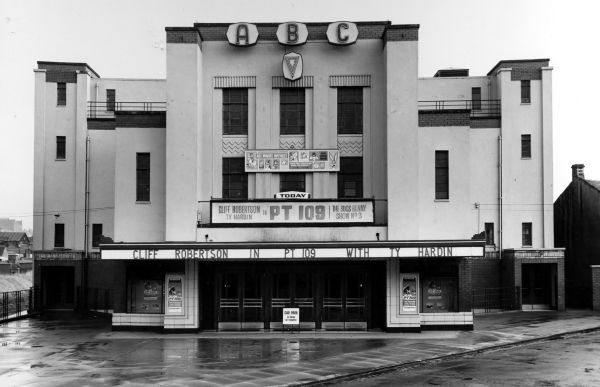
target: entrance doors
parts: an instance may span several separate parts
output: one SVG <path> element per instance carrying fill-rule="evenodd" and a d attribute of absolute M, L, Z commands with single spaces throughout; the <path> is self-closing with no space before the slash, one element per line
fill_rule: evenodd
<path fill-rule="evenodd" d="M 366 290 L 367 284 L 367 276 L 365 272 L 353 271 L 348 272 L 333 271 L 324 273 L 322 291 L 322 328 L 338 330 L 343 329 L 367 329 L 367 312 L 366 314 L 367 298 Z"/>
<path fill-rule="evenodd" d="M 549 309 L 555 307 L 555 292 L 552 272 L 555 271 L 552 264 L 522 264 L 522 310 L 535 309 Z"/>
<path fill-rule="evenodd" d="M 43 303 L 45 308 L 54 309 L 74 309 L 74 287 L 75 271 L 73 266 L 45 266 L 41 268 Z"/>
<path fill-rule="evenodd" d="M 243 330 L 280 329 L 284 328 L 282 321 L 284 308 L 299 308 L 300 316 L 300 325 L 293 328 L 338 330 L 349 329 L 367 330 L 370 314 L 370 277 L 374 271 L 367 265 L 314 264 L 292 263 L 281 264 L 223 265 L 215 268 L 215 288 L 216 325 L 219 330 Z M 383 264 L 380 269 L 386 269 Z"/>

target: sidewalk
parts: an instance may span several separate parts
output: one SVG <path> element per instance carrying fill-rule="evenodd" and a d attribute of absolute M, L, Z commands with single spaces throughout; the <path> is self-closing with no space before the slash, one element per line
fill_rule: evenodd
<path fill-rule="evenodd" d="M 23 320 L 0 325 L 0 381 L 3 386 L 24 385 L 111 385 L 127 383 L 133 385 L 226 385 L 249 386 L 283 385 L 324 382 L 333 378 L 372 372 L 382 369 L 473 351 L 477 351 L 574 332 L 600 329 L 600 313 L 573 310 L 565 312 L 509 312 L 475 316 L 475 331 L 469 332 L 445 331 L 426 331 L 422 333 L 393 334 L 373 332 L 233 333 L 164 334 L 149 332 L 112 332 L 107 322 L 96 320 L 60 321 Z"/>

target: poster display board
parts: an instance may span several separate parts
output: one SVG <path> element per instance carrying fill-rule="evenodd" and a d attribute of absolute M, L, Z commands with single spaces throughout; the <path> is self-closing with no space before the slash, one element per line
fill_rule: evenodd
<path fill-rule="evenodd" d="M 323 150 L 293 149 L 285 150 L 279 149 L 277 150 L 257 150 L 245 151 L 245 172 L 267 172 L 271 173 L 276 172 L 340 172 L 339 155 L 339 150 Z"/>
<path fill-rule="evenodd" d="M 170 315 L 184 315 L 184 295 L 183 290 L 184 286 L 184 280 L 182 275 L 178 275 L 168 274 L 166 277 L 166 303 L 165 314 Z"/>
<path fill-rule="evenodd" d="M 400 281 L 400 313 L 414 314 L 418 313 L 418 274 L 401 274 Z"/>
<path fill-rule="evenodd" d="M 455 278 L 441 277 L 427 277 L 422 280 L 423 313 L 436 313 L 457 312 L 457 284 Z"/>
<path fill-rule="evenodd" d="M 162 313 L 162 282 L 157 280 L 147 280 L 140 279 L 131 281 L 131 292 L 130 309 L 132 313 L 153 314 L 158 314 Z"/>
<path fill-rule="evenodd" d="M 282 319 L 283 325 L 298 325 L 300 322 L 300 309 L 298 308 L 283 308 L 283 314 Z"/>

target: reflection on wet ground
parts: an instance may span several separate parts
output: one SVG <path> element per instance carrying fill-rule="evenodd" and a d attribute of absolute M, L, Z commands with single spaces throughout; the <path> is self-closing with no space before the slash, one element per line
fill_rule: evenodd
<path fill-rule="evenodd" d="M 388 334 L 379 332 L 349 333 L 234 333 L 164 334 L 153 332 L 112 332 L 108 322 L 100 319 L 70 320 L 22 320 L 0 325 L 0 385 L 117 385 L 122 384 L 239 385 L 281 385 L 322 380 L 326 378 L 447 355 L 559 332 L 600 326 L 600 315 L 585 312 L 569 313 L 546 312 L 536 314 L 510 313 L 476 318 L 476 332 L 441 331 L 416 334 Z"/>

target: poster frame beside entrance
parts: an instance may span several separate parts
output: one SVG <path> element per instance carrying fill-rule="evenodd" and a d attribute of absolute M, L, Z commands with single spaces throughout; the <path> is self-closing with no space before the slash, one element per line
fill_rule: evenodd
<path fill-rule="evenodd" d="M 185 316 L 185 279 L 183 274 L 166 274 L 165 279 L 165 315 L 172 316 Z"/>
<path fill-rule="evenodd" d="M 420 297 L 419 296 L 419 273 L 400 273 L 398 292 L 398 302 L 399 314 L 410 314 L 412 315 L 419 314 Z M 405 299 L 405 288 L 407 288 L 408 292 Z"/>

